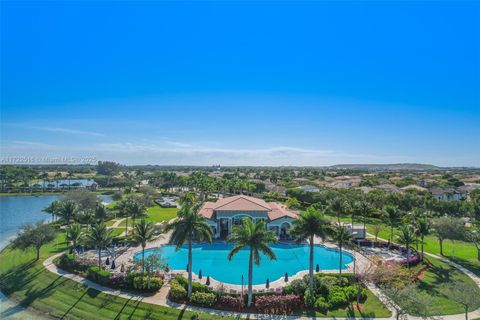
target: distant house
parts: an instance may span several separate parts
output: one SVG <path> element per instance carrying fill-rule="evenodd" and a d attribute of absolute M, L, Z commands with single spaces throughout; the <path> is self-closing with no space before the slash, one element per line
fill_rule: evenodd
<path fill-rule="evenodd" d="M 420 191 L 427 191 L 427 189 L 423 187 L 416 185 L 412 185 L 414 184 L 410 185 L 409 185 L 402 188 L 400 189 L 405 190 L 414 189 Z"/>
<path fill-rule="evenodd" d="M 318 192 L 321 190 L 317 187 L 312 185 L 303 185 L 296 188 L 301 189 L 305 191 L 312 192 Z"/>
<path fill-rule="evenodd" d="M 271 192 L 275 192 L 282 196 L 285 196 L 286 192 L 286 187 L 281 186 L 277 186 L 274 184 L 270 182 L 263 182 L 265 183 L 265 187 L 267 191 Z"/>
<path fill-rule="evenodd" d="M 445 189 L 435 188 L 430 190 L 430 192 L 435 199 L 445 201 L 459 201 L 467 197 L 467 192 L 460 189 L 447 188 Z"/>

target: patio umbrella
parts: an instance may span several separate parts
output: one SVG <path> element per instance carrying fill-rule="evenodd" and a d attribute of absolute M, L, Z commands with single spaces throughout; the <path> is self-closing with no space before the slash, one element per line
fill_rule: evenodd
<path fill-rule="evenodd" d="M 285 274 L 284 281 L 287 282 L 289 281 L 288 277 L 288 273 L 286 272 Z"/>
<path fill-rule="evenodd" d="M 202 271 L 200 268 L 198 276 L 200 280 L 201 278 L 202 280 Z"/>
<path fill-rule="evenodd" d="M 210 284 L 210 278 L 211 277 L 207 276 L 206 283 L 205 283 L 208 287 Z"/>
<path fill-rule="evenodd" d="M 267 278 L 266 283 L 266 287 L 268 290 L 270 286 L 269 279 L 269 278 Z"/>

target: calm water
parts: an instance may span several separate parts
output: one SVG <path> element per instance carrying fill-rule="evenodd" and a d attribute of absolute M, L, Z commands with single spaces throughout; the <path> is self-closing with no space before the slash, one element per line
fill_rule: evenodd
<path fill-rule="evenodd" d="M 193 248 L 193 272 L 198 274 L 201 269 L 203 277 L 210 276 L 216 280 L 226 283 L 237 284 L 241 284 L 241 279 L 242 273 L 247 280 L 249 251 L 247 250 L 241 250 L 230 262 L 227 258 L 228 253 L 233 245 L 222 243 L 195 245 Z M 265 283 L 267 278 L 272 282 L 285 276 L 286 271 L 290 277 L 300 271 L 308 270 L 309 258 L 309 245 L 290 245 L 276 244 L 271 247 L 277 256 L 277 260 L 271 261 L 263 255 L 260 266 L 254 265 L 253 276 L 253 284 L 261 284 Z M 172 270 L 186 270 L 188 249 L 184 247 L 177 251 L 175 250 L 175 246 L 169 245 L 161 246 L 161 255 L 166 261 Z M 339 251 L 316 245 L 314 250 L 314 263 L 319 265 L 322 270 L 336 270 L 339 266 Z M 347 253 L 342 253 L 343 265 L 344 270 L 347 264 L 351 263 L 353 259 L 351 255 Z M 146 257 L 153 252 L 156 248 L 146 250 Z M 135 259 L 141 259 L 141 251 L 135 254 Z"/>

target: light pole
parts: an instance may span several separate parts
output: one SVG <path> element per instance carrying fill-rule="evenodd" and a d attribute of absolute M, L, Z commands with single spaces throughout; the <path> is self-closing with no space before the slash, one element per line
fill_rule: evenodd
<path fill-rule="evenodd" d="M 243 291 L 244 281 L 244 277 L 242 273 L 241 278 L 241 296 L 243 299 Z"/>

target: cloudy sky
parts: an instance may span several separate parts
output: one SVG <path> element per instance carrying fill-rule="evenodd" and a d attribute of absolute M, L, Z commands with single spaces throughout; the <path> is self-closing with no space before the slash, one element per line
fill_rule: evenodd
<path fill-rule="evenodd" d="M 232 165 L 327 165 L 342 163 L 380 163 L 417 162 L 448 166 L 480 166 L 480 4 L 472 2 L 309 2 L 142 2 L 67 2 L 1 2 L 1 156 L 3 162 L 22 157 L 35 161 L 52 158 L 112 160 L 127 164 Z"/>

